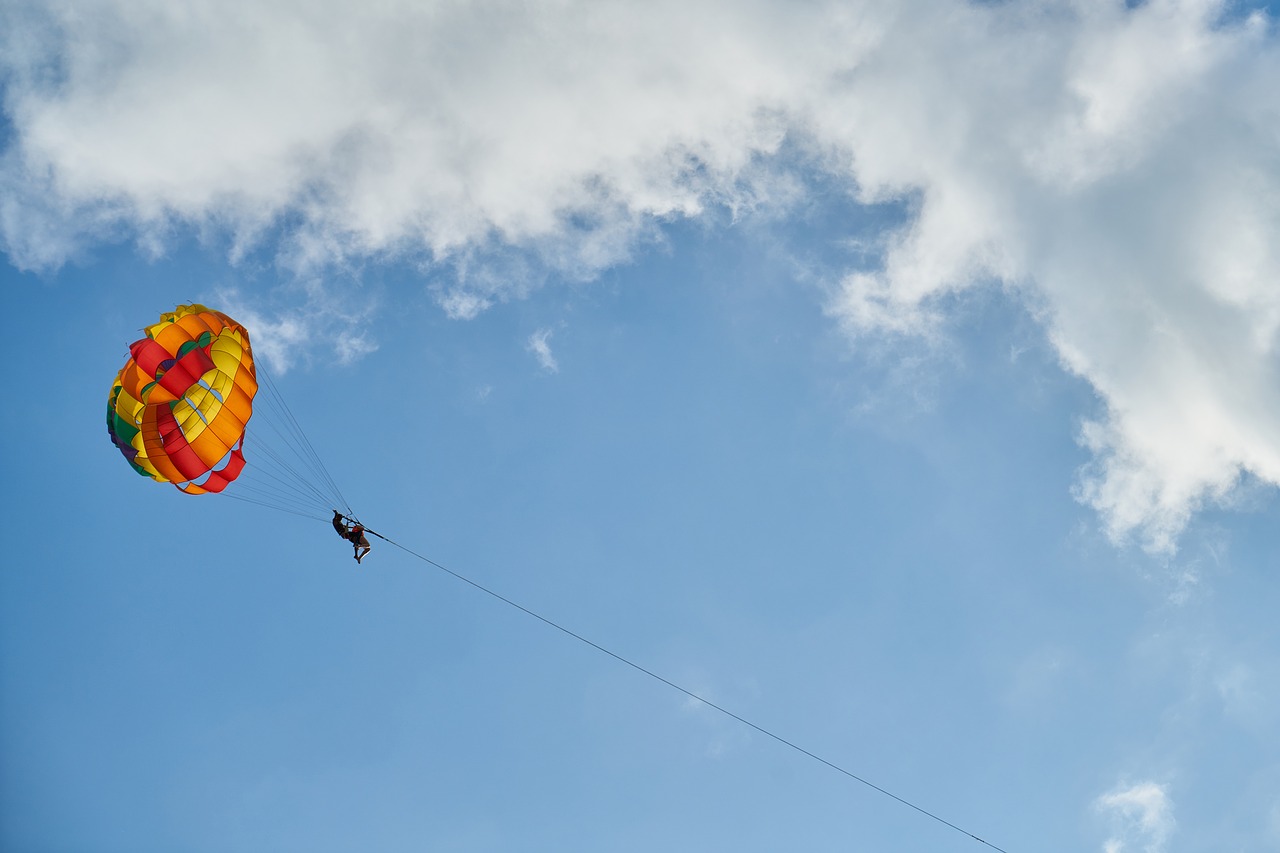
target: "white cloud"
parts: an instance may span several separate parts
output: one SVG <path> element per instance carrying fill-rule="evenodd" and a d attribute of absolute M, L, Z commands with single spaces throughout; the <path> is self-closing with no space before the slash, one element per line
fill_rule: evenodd
<path fill-rule="evenodd" d="M 288 214 L 300 223 L 289 231 L 290 259 L 299 264 L 340 256 L 405 252 L 470 263 L 472 252 L 492 245 L 525 247 L 558 269 L 586 275 L 622 259 L 653 217 L 697 213 L 709 200 L 748 204 L 752 194 L 737 185 L 756 153 L 775 150 L 784 128 L 774 111 L 812 77 L 798 53 L 818 22 L 809 14 L 763 4 L 601 3 L 420 3 L 404 0 L 366 6 L 339 2 L 142 2 L 70 7 L 8 4 L 13 55 L 6 107 L 19 133 L 3 171 L 28 216 L 7 223 L 5 248 L 21 266 L 53 264 L 77 236 L 96 236 L 99 221 L 150 233 L 175 220 L 224 226 L 246 245 Z"/>
<path fill-rule="evenodd" d="M 912 58 L 888 54 L 869 62 L 849 99 L 856 106 L 841 119 L 865 198 L 881 198 L 912 190 L 920 192 L 919 211 L 892 243 L 881 268 L 849 274 L 832 309 L 854 335 L 879 330 L 929 333 L 946 294 L 995 279 L 1025 296 L 1042 319 L 1065 367 L 1092 382 L 1105 409 L 1100 419 L 1085 423 L 1080 439 L 1095 454 L 1078 487 L 1078 497 L 1101 512 L 1115 540 L 1139 529 L 1148 549 L 1169 552 L 1192 513 L 1207 500 L 1226 499 L 1244 471 L 1280 483 L 1280 399 L 1273 351 L 1280 308 L 1280 255 L 1264 237 L 1280 230 L 1280 161 L 1275 154 L 1280 98 L 1267 82 L 1280 72 L 1276 43 L 1254 22 L 1234 27 L 1215 26 L 1217 3 L 1154 0 L 1132 11 L 1118 3 L 1030 4 L 1020 12 L 968 8 L 951 30 L 919 26 L 911 33 L 919 54 L 937 58 L 913 69 Z"/>
<path fill-rule="evenodd" d="M 453 291 L 442 295 L 439 300 L 440 305 L 451 319 L 473 319 L 493 304 L 490 300 L 468 292 Z"/>
<path fill-rule="evenodd" d="M 559 365 L 551 350 L 548 342 L 553 333 L 552 330 L 543 328 L 537 331 L 531 335 L 527 342 L 526 347 L 534 355 L 542 369 L 551 373 L 559 372 Z"/>
<path fill-rule="evenodd" d="M 334 341 L 334 348 L 340 362 L 344 364 L 349 364 L 377 350 L 379 345 L 371 340 L 367 332 L 354 332 L 347 329 L 338 333 Z"/>
<path fill-rule="evenodd" d="M 215 302 L 218 308 L 236 318 L 250 331 L 254 352 L 272 372 L 282 375 L 298 363 L 308 361 L 315 352 L 331 352 L 341 364 L 348 364 L 376 350 L 378 345 L 370 338 L 366 324 L 377 309 L 376 301 L 357 306 L 355 300 L 326 287 L 316 280 L 305 286 L 291 289 L 289 307 L 283 310 L 274 310 L 264 304 L 264 300 L 234 287 L 217 290 Z"/>
<path fill-rule="evenodd" d="M 1176 825 L 1173 815 L 1173 805 L 1164 786 L 1151 782 L 1143 782 L 1127 787 L 1120 787 L 1098 798 L 1095 802 L 1095 808 L 1109 816 L 1113 824 L 1113 833 L 1103 845 L 1104 853 L 1130 853 L 1135 850 L 1144 853 L 1163 853 Z"/>
<path fill-rule="evenodd" d="M 1168 552 L 1198 507 L 1230 498 L 1243 476 L 1280 484 L 1280 377 L 1275 352 L 1280 321 L 1280 86 L 1280 48 L 1264 17 L 1224 24 L 1218 0 L 1151 0 L 1132 9 L 1117 0 L 1058 0 L 972 5 L 950 0 L 785 3 L 766 0 L 489 2 L 470 3 L 160 0 L 61 5 L 17 0 L 0 7 L 0 53 L 12 139 L 0 157 L 0 244 L 17 266 L 51 269 L 86 245 L 128 237 L 154 253 L 185 227 L 231 239 L 233 255 L 277 243 L 280 262 L 304 275 L 342 259 L 405 258 L 452 273 L 436 280 L 436 297 L 450 317 L 467 318 L 538 285 L 548 270 L 580 280 L 627 258 L 669 218 L 782 207 L 797 197 L 790 171 L 802 167 L 868 201 L 905 200 L 910 214 L 873 266 L 849 271 L 832 296 L 828 311 L 854 336 L 934 334 L 951 293 L 997 283 L 1028 303 L 1044 324 L 1064 366 L 1096 388 L 1101 410 L 1079 433 L 1095 457 L 1076 487 L 1118 542 L 1136 531 L 1149 550 Z M 352 358 L 371 343 L 357 335 L 338 348 Z M 779 155 L 786 138 L 809 159 Z"/>

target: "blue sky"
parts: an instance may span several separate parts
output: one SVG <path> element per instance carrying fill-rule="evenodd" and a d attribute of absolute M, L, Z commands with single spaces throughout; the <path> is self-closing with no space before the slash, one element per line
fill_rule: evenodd
<path fill-rule="evenodd" d="M 133 475 L 102 432 L 103 400 L 139 329 L 179 303 L 201 301 L 239 318 L 346 497 L 373 529 L 1007 850 L 1179 853 L 1280 848 L 1280 685 L 1275 485 L 1280 482 L 1280 397 L 1274 348 L 1280 329 L 1280 176 L 1275 9 L 1187 0 L 972 5 L 921 3 L 707 4 L 384 4 L 376 14 L 321 4 L 8 4 L 0 13 L 4 121 L 0 159 L 0 271 L 11 306 L 3 344 L 14 441 L 0 459 L 4 513 L 20 527 L 0 587 L 0 848 L 19 850 L 972 850 L 987 849 L 380 542 L 361 568 L 325 523 L 218 497 L 191 498 Z M 245 454 L 272 438 L 253 421 Z"/>

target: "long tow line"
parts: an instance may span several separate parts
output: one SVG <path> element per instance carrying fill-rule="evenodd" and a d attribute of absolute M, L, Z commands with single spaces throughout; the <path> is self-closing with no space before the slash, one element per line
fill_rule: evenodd
<path fill-rule="evenodd" d="M 299 464 L 295 466 L 278 454 L 269 454 L 278 467 L 270 482 L 262 482 L 248 495 L 227 494 L 240 500 L 323 521 L 322 508 L 336 503 L 347 509 L 345 518 L 363 526 L 351 513 L 351 508 L 270 376 L 266 374 L 265 383 L 279 422 L 274 428 Z M 1009 852 L 950 821 L 787 739 L 617 653 L 384 535 L 364 526 L 364 532 L 376 537 L 464 583 L 568 636 L 775 741 L 837 772 L 998 853 Z"/>
<path fill-rule="evenodd" d="M 998 853 L 1009 852 L 952 822 L 795 743 L 623 656 L 483 585 L 382 534 L 365 527 L 364 532 L 379 538 L 404 552 L 503 603 L 586 645 L 769 738 L 837 772 Z M 352 518 L 358 525 L 360 520 Z"/>

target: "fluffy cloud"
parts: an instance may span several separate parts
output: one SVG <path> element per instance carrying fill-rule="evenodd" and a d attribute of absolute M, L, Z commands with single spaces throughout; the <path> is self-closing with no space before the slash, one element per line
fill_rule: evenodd
<path fill-rule="evenodd" d="M 344 259 L 402 258 L 451 268 L 436 296 L 452 317 L 468 318 L 535 285 L 548 271 L 582 280 L 626 258 L 667 219 L 783 206 L 795 200 L 794 169 L 803 168 L 867 201 L 905 200 L 911 213 L 872 266 L 849 271 L 830 298 L 830 313 L 852 336 L 932 334 L 954 292 L 1001 285 L 1037 312 L 1065 367 L 1093 384 L 1103 408 L 1080 434 L 1095 458 L 1076 486 L 1118 541 L 1136 531 L 1150 550 L 1168 552 L 1198 506 L 1229 497 L 1243 476 L 1280 484 L 1280 383 L 1273 351 L 1280 322 L 1280 87 L 1280 50 L 1262 15 L 1227 21 L 1215 0 L 1153 0 L 1130 9 L 1120 0 L 1058 0 L 972 5 L 952 0 L 625 2 L 381 2 L 154 0 L 61 4 L 17 1 L 0 8 L 0 50 L 11 135 L 0 158 L 0 244 L 17 266 L 48 269 L 96 240 L 129 238 L 158 251 L 176 226 L 231 240 L 233 254 L 277 243 L 280 261 L 304 273 Z"/>
<path fill-rule="evenodd" d="M 1276 45 L 1259 16 L 1231 26 L 1218 22 L 1218 3 L 1170 0 L 1128 10 L 1118 3 L 1035 5 L 1017 11 L 967 9 L 954 28 L 916 27 L 911 37 L 921 55 L 936 58 L 919 66 L 890 54 L 869 61 L 845 95 L 853 106 L 829 134 L 849 141 L 852 172 L 869 200 L 917 190 L 921 199 L 913 221 L 894 236 L 881 268 L 850 273 L 832 310 L 854 334 L 877 330 L 928 331 L 946 295 L 995 280 L 1024 297 L 1042 319 L 1065 367 L 1092 383 L 1106 409 L 1102 419 L 1084 424 L 1080 437 L 1096 458 L 1078 484 L 1078 497 L 1101 511 L 1116 540 L 1139 528 L 1149 549 L 1166 552 L 1202 501 L 1226 498 L 1245 473 L 1280 483 L 1280 403 L 1274 354 L 1280 297 L 1280 255 L 1267 236 L 1280 230 L 1280 163 L 1274 143 L 1280 133 L 1280 98 L 1266 81 L 1280 73 Z"/>
<path fill-rule="evenodd" d="M 5 105 L 19 135 L 4 164 L 5 180 L 26 215 L 6 217 L 5 248 L 20 266 L 54 264 L 78 238 L 95 237 L 111 225 L 152 233 L 175 220 L 229 230 L 243 247 L 288 217 L 288 254 L 299 264 L 351 255 L 417 251 L 467 267 L 484 251 L 508 245 L 528 249 L 560 271 L 586 275 L 624 258 L 655 217 L 697 214 L 709 200 L 747 204 L 754 190 L 740 186 L 755 154 L 774 150 L 786 129 L 775 110 L 830 69 L 807 56 L 806 40 L 821 29 L 825 15 L 748 3 L 421 3 L 405 0 L 376 4 L 287 0 L 273 2 L 6 4 L 10 63 Z M 829 50 L 843 41 L 824 35 Z"/>
<path fill-rule="evenodd" d="M 1162 853 L 1176 825 L 1173 815 L 1173 806 L 1164 787 L 1153 782 L 1146 782 L 1127 787 L 1118 788 L 1098 798 L 1094 806 L 1113 820 L 1114 833 L 1103 845 L 1104 853 L 1124 853 L 1128 851 L 1141 851 L 1145 853 Z"/>

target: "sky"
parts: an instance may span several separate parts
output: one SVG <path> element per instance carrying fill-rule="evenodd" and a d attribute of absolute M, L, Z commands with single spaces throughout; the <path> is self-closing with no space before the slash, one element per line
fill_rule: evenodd
<path fill-rule="evenodd" d="M 0 3 L 0 275 L 8 302 L 3 386 L 16 439 L 0 457 L 0 506 L 14 528 L 0 592 L 0 849 L 29 851 L 984 850 L 967 832 L 1006 852 L 1215 853 L 1280 849 L 1280 538 L 1275 531 L 1280 462 L 1280 7 L 1194 0 L 544 2 L 5 2 Z M 218 496 L 193 497 L 134 475 L 103 433 L 103 403 L 132 341 L 163 312 L 196 301 L 235 316 L 349 505 L 382 539 L 360 566 L 326 521 Z M 760 727 L 753 729 L 442 571 L 431 560 Z M 261 403 L 244 443 L 252 473 L 274 442 Z M 952 829 L 765 735 L 761 728 L 963 829 Z"/>

